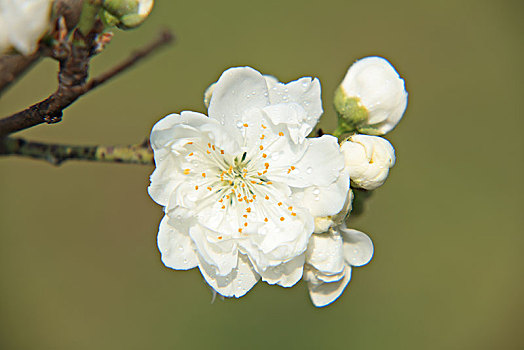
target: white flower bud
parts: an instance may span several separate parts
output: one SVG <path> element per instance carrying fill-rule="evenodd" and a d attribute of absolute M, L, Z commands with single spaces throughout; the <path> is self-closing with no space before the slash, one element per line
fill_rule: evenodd
<path fill-rule="evenodd" d="M 365 135 L 353 135 L 341 144 L 341 149 L 345 158 L 345 165 L 349 172 L 350 179 L 353 186 L 368 190 L 372 190 L 381 186 L 385 181 L 388 175 L 389 169 L 395 164 L 395 154 L 394 149 L 390 143 L 382 137 Z"/>
<path fill-rule="evenodd" d="M 404 114 L 407 104 L 407 94 L 403 80 L 388 61 L 380 57 L 368 57 L 358 61 L 351 66 L 336 93 L 335 100 L 335 106 L 348 132 L 352 129 L 363 133 L 375 135 L 384 135 L 393 129 L 398 123 Z"/>
<path fill-rule="evenodd" d="M 22 54 L 28 55 L 34 52 L 40 39 L 49 27 L 51 2 L 50 0 L 0 0 L 0 54 L 13 47 Z"/>

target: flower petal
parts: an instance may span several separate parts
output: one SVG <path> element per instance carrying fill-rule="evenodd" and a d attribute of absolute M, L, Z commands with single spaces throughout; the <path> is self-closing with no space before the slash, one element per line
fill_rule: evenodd
<path fill-rule="evenodd" d="M 199 268 L 206 282 L 218 293 L 226 297 L 240 297 L 246 294 L 258 281 L 260 277 L 254 270 L 247 256 L 243 254 L 238 254 L 237 268 L 231 271 L 231 273 L 226 276 L 221 276 L 216 273 L 216 269 L 199 256 Z"/>
<path fill-rule="evenodd" d="M 297 257 L 287 262 L 280 264 L 276 266 L 271 266 L 262 271 L 257 271 L 261 276 L 262 280 L 270 284 L 277 284 L 284 287 L 290 287 L 297 283 L 302 277 L 303 269 L 305 258 L 304 254 L 302 254 Z"/>
<path fill-rule="evenodd" d="M 306 139 L 308 147 L 302 158 L 298 162 L 294 164 L 296 170 L 289 174 L 283 173 L 279 174 L 278 179 L 287 182 L 290 186 L 297 187 L 320 186 L 329 186 L 339 178 L 341 172 L 344 167 L 344 157 L 340 150 L 337 138 L 330 135 L 323 135 L 322 137 Z M 274 176 L 276 180 L 278 176 Z"/>
<path fill-rule="evenodd" d="M 337 299 L 342 293 L 351 279 L 351 267 L 346 265 L 344 269 L 344 274 L 343 278 L 335 282 L 327 283 L 317 283 L 308 282 L 308 286 L 310 297 L 313 303 L 317 307 L 323 307 L 328 305 Z"/>
<path fill-rule="evenodd" d="M 210 117 L 219 121 L 221 125 L 226 125 L 230 127 L 236 127 L 236 123 L 240 120 L 243 112 L 253 108 L 262 108 L 269 104 L 268 92 L 265 78 L 257 71 L 249 67 L 240 67 L 236 68 L 230 68 L 223 73 L 217 82 L 213 90 L 208 112 Z"/>
<path fill-rule="evenodd" d="M 343 171 L 335 182 L 327 186 L 316 186 L 294 189 L 294 198 L 304 207 L 308 209 L 313 216 L 320 217 L 333 216 L 341 212 L 348 199 L 349 185 L 349 176 L 347 171 Z"/>
<path fill-rule="evenodd" d="M 285 84 L 277 82 L 271 79 L 266 79 L 268 84 L 269 92 L 269 97 L 271 105 L 274 105 L 282 103 L 297 103 L 306 111 L 306 117 L 304 120 L 304 128 L 301 129 L 302 132 L 301 136 L 305 138 L 312 130 L 317 123 L 319 118 L 323 111 L 321 97 L 321 89 L 319 80 L 308 77 L 304 77 L 295 81 Z"/>
<path fill-rule="evenodd" d="M 158 248 L 161 253 L 161 259 L 165 266 L 179 270 L 185 270 L 193 268 L 197 266 L 197 258 L 189 236 L 183 233 L 173 226 L 168 223 L 168 217 L 167 215 L 162 218 L 159 228 L 159 231 L 157 239 Z"/>
<path fill-rule="evenodd" d="M 307 115 L 305 110 L 297 103 L 282 103 L 268 106 L 263 109 L 264 112 L 274 125 L 285 125 L 293 142 L 296 143 L 302 143 L 311 130 L 310 126 L 306 123 Z"/>
<path fill-rule="evenodd" d="M 339 227 L 338 231 L 341 233 L 344 242 L 343 246 L 344 252 L 344 256 L 347 263 L 353 266 L 362 266 L 368 263 L 371 259 L 373 255 L 374 249 L 372 241 L 367 235 L 357 230 L 352 229 L 348 229 L 344 227 Z"/>
<path fill-rule="evenodd" d="M 343 242 L 341 237 L 337 232 L 331 233 L 318 234 L 313 234 L 310 238 L 306 255 L 306 262 L 322 273 L 331 275 L 339 273 L 344 269 L 344 259 Z"/>
<path fill-rule="evenodd" d="M 216 275 L 223 276 L 229 275 L 233 269 L 237 268 L 237 254 L 238 256 L 237 244 L 231 240 L 220 242 L 211 242 L 208 238 L 218 235 L 197 224 L 190 227 L 189 234 L 194 243 L 199 255 L 199 260 L 204 261 L 208 264 L 216 268 Z"/>

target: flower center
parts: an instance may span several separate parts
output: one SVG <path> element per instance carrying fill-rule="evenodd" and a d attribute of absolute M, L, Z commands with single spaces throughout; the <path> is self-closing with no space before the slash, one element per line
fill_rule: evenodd
<path fill-rule="evenodd" d="M 242 234 L 250 223 L 256 222 L 263 224 L 273 220 L 284 221 L 289 215 L 297 216 L 292 207 L 278 200 L 280 190 L 274 189 L 273 182 L 267 178 L 268 172 L 274 171 L 267 156 L 262 145 L 252 155 L 245 151 L 235 156 L 226 153 L 218 147 L 210 143 L 203 147 L 190 142 L 187 149 L 192 151 L 186 156 L 186 160 L 191 164 L 196 166 L 182 170 L 185 175 L 193 175 L 194 189 L 198 194 L 197 205 L 202 207 L 215 206 L 226 214 L 230 211 L 233 216 L 238 217 L 239 211 L 243 219 L 238 228 L 238 232 Z M 289 211 L 284 215 L 280 212 L 287 207 Z M 286 171 L 291 172 L 296 167 L 291 167 Z"/>

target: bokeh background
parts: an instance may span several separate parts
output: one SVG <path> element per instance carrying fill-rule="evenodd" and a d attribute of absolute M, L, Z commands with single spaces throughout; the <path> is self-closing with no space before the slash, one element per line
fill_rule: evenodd
<path fill-rule="evenodd" d="M 313 308 L 303 282 L 290 289 L 260 283 L 241 300 L 215 300 L 198 271 L 173 271 L 162 266 L 156 246 L 156 232 L 163 211 L 146 194 L 151 166 L 67 162 L 59 167 L 30 159 L 0 158 L 0 348 L 5 349 L 198 349 L 335 348 L 362 349 L 524 349 L 524 287 L 523 150 L 523 2 L 518 0 L 362 1 L 177 1 L 157 0 L 152 16 L 138 31 L 118 32 L 106 52 L 94 60 L 93 73 L 103 71 L 152 38 L 163 27 L 171 28 L 178 37 L 176 44 L 86 96 L 66 110 L 62 123 L 35 127 L 19 134 L 33 140 L 82 144 L 129 144 L 143 141 L 156 121 L 168 113 L 184 110 L 204 111 L 202 92 L 229 66 L 248 65 L 287 82 L 308 75 L 321 79 L 325 112 L 321 126 L 332 131 L 336 123 L 331 103 L 334 90 L 352 61 L 372 54 L 388 57 L 406 81 L 410 101 L 403 122 L 387 137 L 397 149 L 397 162 L 386 184 L 373 195 L 364 214 L 348 224 L 370 234 L 376 247 L 371 264 L 354 270 L 353 279 L 339 301 L 323 309 Z M 9 114 L 47 96 L 55 87 L 56 63 L 48 59 L 36 67 L 0 99 L 0 116 Z"/>

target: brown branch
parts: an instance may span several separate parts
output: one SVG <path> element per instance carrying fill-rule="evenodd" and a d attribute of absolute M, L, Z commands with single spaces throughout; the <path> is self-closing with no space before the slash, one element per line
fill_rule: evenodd
<path fill-rule="evenodd" d="M 31 55 L 26 56 L 19 54 L 5 55 L 0 57 L 0 96 L 2 92 L 23 75 L 23 73 L 36 63 L 40 57 L 40 53 L 37 52 Z"/>
<path fill-rule="evenodd" d="M 86 83 L 89 59 L 94 53 L 96 45 L 96 39 L 101 30 L 81 38 L 89 45 L 72 45 L 62 48 L 66 55 L 62 52 L 56 54 L 60 59 L 59 83 L 56 91 L 46 99 L 22 111 L 0 120 L 0 138 L 7 135 L 45 122 L 54 123 L 61 120 L 62 111 L 70 105 L 78 98 L 113 77 L 129 68 L 161 47 L 173 41 L 173 35 L 168 31 L 162 32 L 158 39 L 143 49 L 134 53 L 131 57 L 104 74 Z M 81 36 L 79 32 L 75 30 L 74 35 Z"/>
<path fill-rule="evenodd" d="M 154 164 L 152 150 L 148 143 L 126 146 L 103 146 L 99 145 L 91 146 L 70 145 L 58 144 L 51 144 L 27 141 L 20 138 L 7 137 L 0 140 L 0 156 L 4 156 L 13 155 L 43 160 L 55 165 L 59 165 L 68 160 L 75 160 L 118 163 L 152 165 Z"/>

